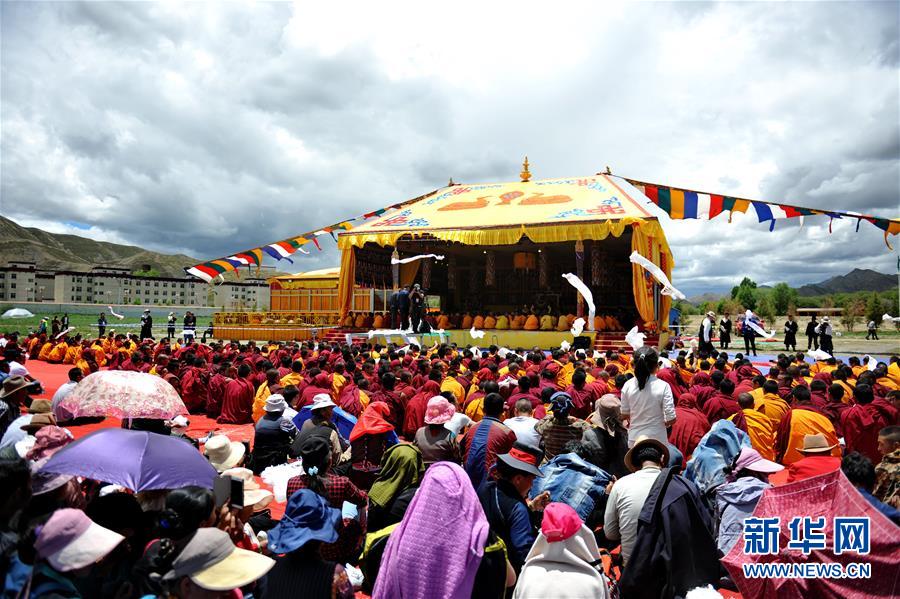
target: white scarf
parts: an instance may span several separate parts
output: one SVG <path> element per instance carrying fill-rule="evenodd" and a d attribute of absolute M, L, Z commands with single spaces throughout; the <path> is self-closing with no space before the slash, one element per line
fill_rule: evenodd
<path fill-rule="evenodd" d="M 517 599 L 552 597 L 556 599 L 608 599 L 608 590 L 603 576 L 590 563 L 600 559 L 598 546 L 590 530 L 583 523 L 581 529 L 571 537 L 563 541 L 550 543 L 542 533 L 539 534 L 527 557 L 517 582 L 513 597 Z"/>

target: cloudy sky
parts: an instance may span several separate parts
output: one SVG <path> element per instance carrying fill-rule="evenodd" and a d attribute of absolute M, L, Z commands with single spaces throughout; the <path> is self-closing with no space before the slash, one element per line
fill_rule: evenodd
<path fill-rule="evenodd" d="M 696 189 L 808 206 L 898 217 L 900 181 L 900 4 L 887 2 L 565 4 L 477 2 L 429 3 L 175 3 L 2 3 L 2 167 L 0 213 L 22 224 L 209 259 L 296 234 L 429 191 L 446 183 L 515 180 L 523 155 L 529 155 L 536 178 L 593 174 L 609 165 L 614 173 Z M 869 224 L 837 221 L 830 236 L 824 217 L 807 219 L 804 228 L 780 223 L 772 234 L 751 215 L 732 222 L 663 221 L 676 258 L 675 285 L 690 294 L 729 287 L 744 274 L 763 282 L 809 283 L 859 267 L 895 273 L 899 257 L 885 248 L 881 232 Z M 298 258 L 294 271 L 337 264 L 331 240 L 324 252 Z"/>

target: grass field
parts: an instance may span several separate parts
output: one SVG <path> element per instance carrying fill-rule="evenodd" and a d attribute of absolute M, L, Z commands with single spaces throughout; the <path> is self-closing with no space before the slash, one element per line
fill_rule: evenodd
<path fill-rule="evenodd" d="M 50 326 L 53 316 L 63 316 L 58 313 L 36 313 L 34 317 L 26 318 L 0 318 L 0 332 L 7 333 L 17 331 L 22 334 L 27 334 L 38 329 L 41 318 L 46 317 L 48 321 L 47 329 L 50 330 Z M 97 335 L 97 315 L 69 314 L 70 326 L 77 328 L 74 334 L 91 335 Z M 139 332 L 140 319 L 136 317 L 126 317 L 121 320 L 111 316 L 105 310 L 107 319 L 107 334 L 113 329 L 120 333 Z M 165 318 L 154 316 L 153 334 L 158 337 L 166 335 L 166 322 Z M 197 316 L 197 323 L 198 336 L 209 324 L 212 318 Z M 182 329 L 180 317 L 176 326 L 176 335 L 180 335 Z M 184 313 L 179 312 L 179 317 Z"/>

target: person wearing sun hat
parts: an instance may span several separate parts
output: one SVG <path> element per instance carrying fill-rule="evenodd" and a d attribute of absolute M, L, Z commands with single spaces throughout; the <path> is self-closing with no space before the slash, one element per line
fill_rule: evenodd
<path fill-rule="evenodd" d="M 73 580 L 75 576 L 83 577 L 90 573 L 91 569 L 113 551 L 125 539 L 122 535 L 96 524 L 82 510 L 69 508 L 57 509 L 38 530 L 34 544 L 36 559 L 32 573 L 23 592 L 23 597 L 42 597 L 47 596 L 82 597 Z"/>
<path fill-rule="evenodd" d="M 788 483 L 806 479 L 840 469 L 841 465 L 841 458 L 833 456 L 833 451 L 838 445 L 830 442 L 824 434 L 806 434 L 803 439 L 803 446 L 797 450 L 804 456 L 788 466 Z"/>
<path fill-rule="evenodd" d="M 448 461 L 460 464 L 461 457 L 458 442 L 455 434 L 443 425 L 450 421 L 456 412 L 456 407 L 441 395 L 437 395 L 428 400 L 424 419 L 425 425 L 415 432 L 414 443 L 421 451 L 426 467 L 438 461 Z"/>
<path fill-rule="evenodd" d="M 599 570 L 593 564 L 599 559 L 599 550 L 593 533 L 582 521 L 575 510 L 567 504 L 554 502 L 545 507 L 540 533 L 530 551 L 517 581 L 513 597 L 519 599 L 552 597 L 559 598 L 589 598 L 604 599 L 610 595 L 605 580 Z"/>
<path fill-rule="evenodd" d="M 256 423 L 254 430 L 254 437 L 252 453 L 252 466 L 254 473 L 259 474 L 268 467 L 287 463 L 287 458 L 293 441 L 297 434 L 297 428 L 290 419 L 283 417 L 288 406 L 282 394 L 273 394 L 266 399 L 263 415 Z"/>
<path fill-rule="evenodd" d="M 287 597 L 297 595 L 298 589 L 302 589 L 302 596 L 312 599 L 324 599 L 353 597 L 353 590 L 343 565 L 323 560 L 319 551 L 322 543 L 334 543 L 338 537 L 337 528 L 341 521 L 341 511 L 328 505 L 325 499 L 309 489 L 301 489 L 291 496 L 286 507 L 284 517 L 276 527 L 269 532 L 269 550 L 280 556 L 265 578 L 266 597 Z"/>
<path fill-rule="evenodd" d="M 242 588 L 252 584 L 271 570 L 275 563 L 273 559 L 254 552 L 238 548 L 233 543 L 227 532 L 214 528 L 199 528 L 172 562 L 172 567 L 162 578 L 171 597 L 178 599 L 191 599 L 195 597 L 222 596 L 224 592 Z"/>
<path fill-rule="evenodd" d="M 604 531 L 608 539 L 621 539 L 623 562 L 627 563 L 636 539 L 640 514 L 652 487 L 664 466 L 669 462 L 669 450 L 667 445 L 651 437 L 640 436 L 625 456 L 625 465 L 633 472 L 612 483 L 607 488 L 608 499 L 604 519 Z"/>
<path fill-rule="evenodd" d="M 728 482 L 716 489 L 716 507 L 720 522 L 717 543 L 719 550 L 726 555 L 743 534 L 743 521 L 752 514 L 764 491 L 772 486 L 768 481 L 769 475 L 784 469 L 781 465 L 763 458 L 758 451 L 750 447 L 743 447 L 731 466 L 725 470 L 728 474 Z"/>
<path fill-rule="evenodd" d="M 542 450 L 516 442 L 509 452 L 497 456 L 496 469 L 496 479 L 488 480 L 482 484 L 478 491 L 478 496 L 492 530 L 503 540 L 509 553 L 509 560 L 515 571 L 519 572 L 536 537 L 536 531 L 532 524 L 532 515 L 534 511 L 540 511 L 549 503 L 550 493 L 545 491 L 530 501 L 526 499 L 536 477 L 543 476 L 538 466 L 544 458 Z"/>
<path fill-rule="evenodd" d="M 204 447 L 204 454 L 210 462 L 211 465 L 220 473 L 231 468 L 238 466 L 243 462 L 246 450 L 244 445 L 239 442 L 233 442 L 225 435 L 213 435 L 206 443 Z"/>
<path fill-rule="evenodd" d="M 36 388 L 36 383 L 32 381 L 28 381 L 24 376 L 15 375 L 11 375 L 3 381 L 2 390 L 0 390 L 0 437 L 3 436 L 13 421 L 19 418 L 21 414 L 21 404 L 27 404 L 28 395 Z"/>

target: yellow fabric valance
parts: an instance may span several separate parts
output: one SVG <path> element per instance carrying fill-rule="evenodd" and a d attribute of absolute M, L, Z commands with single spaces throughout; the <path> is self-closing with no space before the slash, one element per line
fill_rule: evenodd
<path fill-rule="evenodd" d="M 399 239 L 405 236 L 413 238 L 429 235 L 437 239 L 469 245 L 510 245 L 518 243 L 522 237 L 527 237 L 536 243 L 548 243 L 581 240 L 603 240 L 609 236 L 620 237 L 627 227 L 636 223 L 647 228 L 648 234 L 661 237 L 661 229 L 657 221 L 641 218 L 628 217 L 623 219 L 594 222 L 582 222 L 545 225 L 518 225 L 509 227 L 486 229 L 458 229 L 417 231 L 413 230 L 355 234 L 351 232 L 341 235 L 338 240 L 339 248 L 362 247 L 367 243 L 374 243 L 382 247 L 394 247 Z"/>

